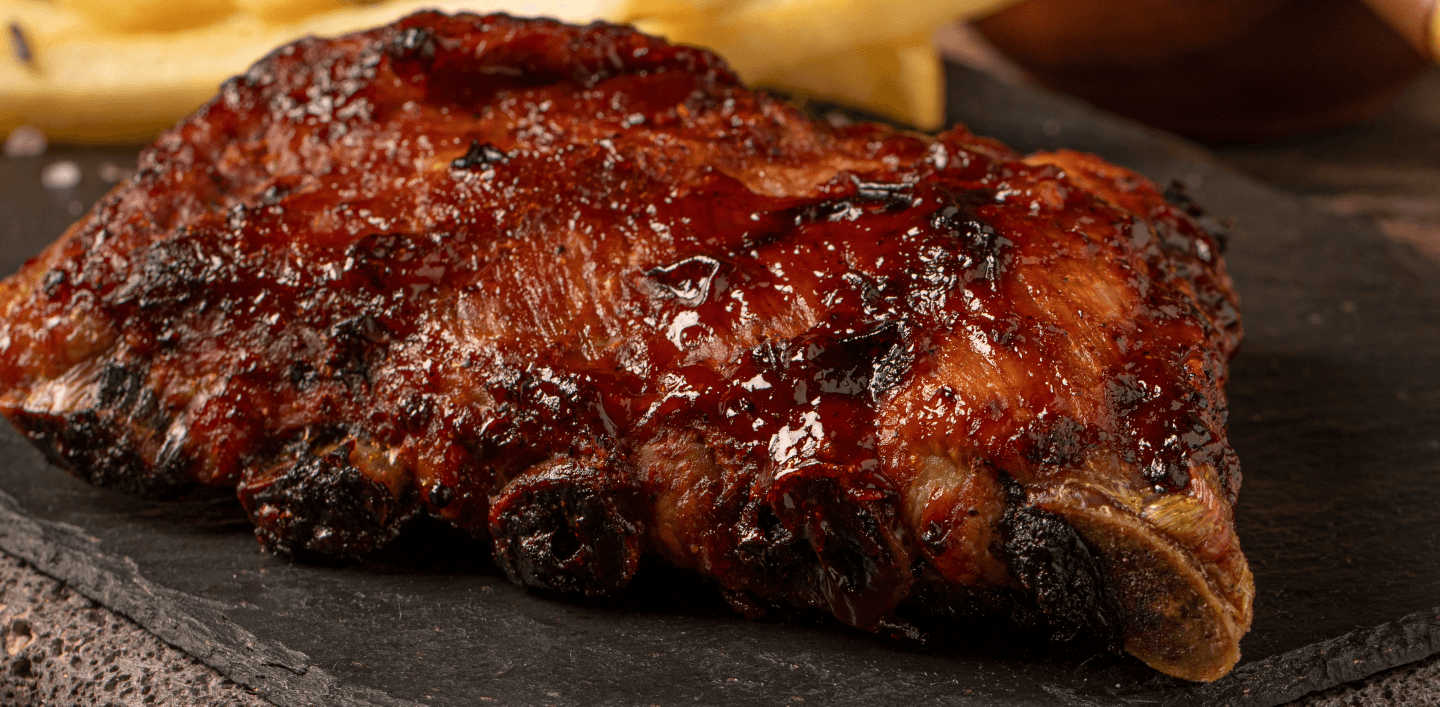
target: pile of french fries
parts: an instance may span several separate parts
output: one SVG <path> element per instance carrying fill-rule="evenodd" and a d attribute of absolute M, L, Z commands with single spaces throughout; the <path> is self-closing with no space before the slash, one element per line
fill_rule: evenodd
<path fill-rule="evenodd" d="M 204 103 L 225 79 L 241 72 L 276 46 L 306 35 L 333 36 L 384 24 L 420 9 L 509 13 L 519 16 L 547 16 L 577 23 L 600 19 L 628 23 L 672 41 L 715 49 L 752 85 L 848 105 L 927 129 L 938 127 L 943 117 L 941 62 L 930 37 L 944 23 L 998 9 L 1009 0 L 578 0 L 15 0 L 0 0 L 0 18 L 9 40 L 0 52 L 0 137 L 23 124 L 41 129 L 54 141 L 88 143 L 145 141 Z"/>

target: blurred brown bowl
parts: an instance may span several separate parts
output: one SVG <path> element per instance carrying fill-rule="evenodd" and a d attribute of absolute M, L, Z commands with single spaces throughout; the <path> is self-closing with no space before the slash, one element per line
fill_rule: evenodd
<path fill-rule="evenodd" d="M 1083 98 L 1099 107 L 1166 129 L 1209 142 L 1233 142 L 1296 135 L 1337 128 L 1376 116 L 1430 63 L 1359 0 L 1028 0 L 973 23 L 988 41 L 1045 86 Z"/>

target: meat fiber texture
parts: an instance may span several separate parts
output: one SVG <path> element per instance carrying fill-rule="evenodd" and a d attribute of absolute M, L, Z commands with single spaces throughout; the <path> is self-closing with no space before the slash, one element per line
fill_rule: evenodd
<path fill-rule="evenodd" d="M 905 633 L 926 616 L 964 616 L 995 606 L 1125 650 L 1172 676 L 1212 681 L 1233 667 L 1250 620 L 1254 584 L 1232 527 L 1241 472 L 1226 439 L 1224 381 L 1241 327 L 1218 235 L 1202 227 L 1197 207 L 1126 170 L 1074 151 L 1023 155 L 959 127 L 932 137 L 874 125 L 813 121 L 779 99 L 744 88 L 718 57 L 617 26 L 422 12 L 389 26 L 336 39 L 306 39 L 274 51 L 141 154 L 138 172 L 0 288 L 0 411 L 56 463 L 100 487 L 172 495 L 196 483 L 234 486 L 264 545 L 298 555 L 361 556 L 388 542 L 423 513 L 484 538 L 511 579 L 528 586 L 597 595 L 623 588 L 645 554 L 711 578 L 737 609 L 751 616 L 777 604 L 816 607 L 859 629 Z"/>

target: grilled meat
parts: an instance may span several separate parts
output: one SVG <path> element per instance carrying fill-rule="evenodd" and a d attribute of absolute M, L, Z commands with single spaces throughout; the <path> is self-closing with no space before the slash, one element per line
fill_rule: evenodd
<path fill-rule="evenodd" d="M 428 514 L 488 539 L 508 576 L 529 586 L 601 595 L 626 585 L 644 552 L 708 576 L 746 614 L 779 602 L 819 608 L 862 630 L 899 630 L 910 607 L 960 614 L 980 596 L 1019 602 L 1064 631 L 1099 636 L 1172 675 L 1209 681 L 1229 671 L 1249 623 L 1253 584 L 1232 527 L 1240 470 L 1225 437 L 1224 380 L 1241 328 L 1216 237 L 1143 178 L 1082 153 L 1021 154 L 959 128 L 931 138 L 874 125 L 817 124 L 774 97 L 746 90 L 717 57 L 614 26 L 421 13 L 384 28 L 332 40 L 306 39 L 275 51 L 141 154 L 138 173 L 0 288 L 0 410 L 55 462 L 90 482 L 131 492 L 176 493 L 195 483 L 235 486 L 265 545 L 286 552 L 355 557 L 384 545 L 416 514 Z"/>

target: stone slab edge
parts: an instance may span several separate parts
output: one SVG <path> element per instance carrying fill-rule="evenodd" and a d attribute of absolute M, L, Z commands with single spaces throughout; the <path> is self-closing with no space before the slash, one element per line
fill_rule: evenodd
<path fill-rule="evenodd" d="M 133 561 L 103 553 L 97 540 L 75 526 L 34 518 L 22 510 L 14 498 L 0 490 L 0 549 L 21 559 L 100 604 L 135 621 L 143 628 L 281 707 L 421 707 L 418 703 L 393 698 L 376 690 L 342 684 L 334 676 L 311 663 L 307 655 L 248 632 L 227 618 L 226 605 L 158 585 L 142 577 Z M 1440 611 L 1439 607 L 1239 667 L 1220 681 L 1174 694 L 1159 702 L 1166 707 L 1197 704 L 1221 707 L 1269 707 L 1440 653 Z M 1130 694 L 1120 701 L 1145 700 L 1143 695 Z"/>
<path fill-rule="evenodd" d="M 1271 707 L 1289 702 L 1311 693 L 1359 680 L 1389 669 L 1424 659 L 1440 652 L 1440 607 L 1413 613 L 1391 622 L 1353 631 L 1338 637 L 1237 667 L 1231 674 L 1214 683 L 1197 687 L 1187 695 L 1166 700 L 1163 707 L 1197 704 L 1219 707 Z"/>
<path fill-rule="evenodd" d="M 89 537 L 81 527 L 34 518 L 23 511 L 14 498 L 0 490 L 0 549 L 31 564 L 35 569 L 62 582 L 92 600 L 132 620 L 152 634 L 210 666 L 232 680 L 255 690 L 260 696 L 280 707 L 421 707 L 418 703 L 392 698 L 376 690 L 341 684 L 334 676 L 314 665 L 306 654 L 288 648 L 278 642 L 256 636 L 231 621 L 224 611 L 230 607 L 156 584 L 142 577 L 134 561 L 102 552 L 98 539 Z"/>

